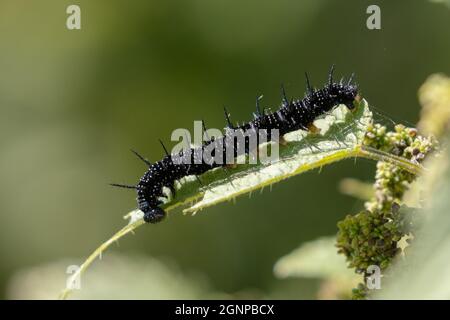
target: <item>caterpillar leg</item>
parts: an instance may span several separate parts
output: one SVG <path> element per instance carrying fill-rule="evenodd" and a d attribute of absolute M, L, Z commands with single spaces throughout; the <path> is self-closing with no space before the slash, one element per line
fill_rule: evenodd
<path fill-rule="evenodd" d="M 162 209 L 158 207 L 153 207 L 155 208 L 146 208 L 146 210 L 144 212 L 144 216 L 143 218 L 145 222 L 154 224 L 162 221 L 166 216 L 166 212 Z"/>

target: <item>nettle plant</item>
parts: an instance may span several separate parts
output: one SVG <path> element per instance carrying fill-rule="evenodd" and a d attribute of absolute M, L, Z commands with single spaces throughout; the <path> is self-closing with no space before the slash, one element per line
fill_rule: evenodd
<path fill-rule="evenodd" d="M 232 125 L 226 110 L 227 128 L 222 138 L 211 139 L 203 145 L 184 150 L 194 161 L 197 154 L 212 144 L 215 148 L 220 141 L 220 153 L 230 146 L 225 138 L 234 130 L 254 130 L 279 129 L 280 139 L 257 144 L 258 151 L 277 146 L 278 160 L 267 163 L 229 165 L 201 162 L 197 164 L 174 164 L 169 153 L 160 161 L 153 164 L 138 154 L 139 158 L 150 167 L 136 186 L 115 185 L 136 190 L 139 208 L 126 215 L 129 223 L 93 252 L 72 276 L 67 287 L 61 294 L 61 298 L 67 298 L 72 290 L 70 284 L 75 282 L 96 258 L 114 242 L 148 222 L 153 223 L 161 221 L 167 213 L 178 207 L 183 207 L 183 213 L 192 214 L 219 203 L 232 200 L 241 195 L 250 193 L 288 178 L 344 159 L 362 157 L 377 161 L 373 196 L 366 201 L 364 210 L 356 214 L 348 215 L 338 223 L 338 231 L 335 241 L 335 250 L 346 257 L 348 266 L 363 276 L 361 283 L 353 292 L 353 298 L 367 298 L 369 293 L 366 280 L 370 277 L 369 266 L 376 266 L 386 275 L 394 259 L 400 255 L 414 235 L 415 222 L 414 213 L 405 209 L 404 197 L 414 180 L 427 171 L 423 165 L 424 160 L 438 154 L 438 145 L 433 135 L 423 136 L 415 129 L 396 124 L 392 131 L 375 122 L 368 102 L 359 95 L 357 87 L 351 83 L 351 78 L 346 82 L 334 82 L 331 68 L 327 84 L 320 91 L 312 88 L 307 77 L 307 94 L 303 100 L 288 100 L 283 89 L 283 99 L 279 109 L 271 114 L 260 110 L 258 102 L 254 120 L 240 126 Z M 249 157 L 249 146 L 245 145 L 240 154 L 237 147 L 232 147 L 234 157 Z"/>

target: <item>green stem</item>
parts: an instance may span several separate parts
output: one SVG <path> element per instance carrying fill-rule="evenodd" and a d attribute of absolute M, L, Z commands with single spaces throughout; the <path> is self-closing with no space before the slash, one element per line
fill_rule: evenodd
<path fill-rule="evenodd" d="M 383 151 L 366 146 L 362 145 L 357 152 L 358 156 L 378 161 L 382 161 L 390 163 L 395 165 L 415 175 L 420 175 L 426 170 L 420 165 L 412 162 L 402 157 L 396 156 Z"/>

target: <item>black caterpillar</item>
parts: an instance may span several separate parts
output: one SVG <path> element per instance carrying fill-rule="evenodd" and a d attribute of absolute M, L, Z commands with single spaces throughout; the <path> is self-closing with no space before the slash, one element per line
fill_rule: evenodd
<path fill-rule="evenodd" d="M 160 141 L 165 151 L 166 155 L 163 159 L 153 164 L 136 152 L 132 150 L 138 157 L 148 165 L 148 170 L 142 177 L 137 185 L 133 186 L 128 185 L 112 184 L 114 186 L 137 190 L 137 199 L 138 207 L 144 214 L 144 221 L 151 223 L 157 223 L 164 219 L 166 215 L 165 211 L 158 206 L 163 203 L 159 198 L 163 196 L 163 187 L 168 187 L 174 192 L 174 182 L 188 175 L 200 175 L 214 168 L 227 166 L 222 163 L 206 163 L 202 157 L 204 149 L 211 144 L 220 145 L 224 153 L 226 148 L 234 141 L 227 138 L 233 130 L 252 130 L 256 132 L 261 130 L 278 129 L 280 137 L 289 132 L 301 129 L 307 130 L 317 117 L 328 112 L 335 106 L 342 104 L 346 105 L 351 111 L 354 107 L 354 102 L 358 97 L 358 89 L 356 85 L 352 84 L 353 74 L 345 84 L 342 79 L 337 83 L 333 81 L 334 66 L 332 66 L 328 76 L 328 82 L 323 89 L 317 90 L 311 87 L 309 79 L 306 73 L 306 96 L 301 100 L 288 100 L 282 86 L 283 99 L 280 108 L 275 112 L 271 113 L 261 112 L 257 98 L 254 120 L 239 126 L 233 126 L 225 108 L 225 117 L 227 121 L 226 131 L 224 136 L 216 140 L 212 139 L 206 142 L 202 146 L 181 151 L 177 156 L 186 156 L 193 160 L 190 164 L 174 163 L 173 157 Z M 233 144 L 234 156 L 239 156 L 239 147 Z M 250 148 L 246 144 L 244 150 L 248 154 Z"/>

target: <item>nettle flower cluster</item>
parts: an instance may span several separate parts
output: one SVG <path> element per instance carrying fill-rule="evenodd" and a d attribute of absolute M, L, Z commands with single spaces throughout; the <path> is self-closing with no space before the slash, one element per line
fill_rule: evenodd
<path fill-rule="evenodd" d="M 400 251 L 397 244 L 399 240 L 411 232 L 411 220 L 406 210 L 399 210 L 403 196 L 417 176 L 391 163 L 380 161 L 377 164 L 374 187 L 375 191 L 374 197 L 365 203 L 365 210 L 355 215 L 349 215 L 342 221 L 338 222 L 338 230 L 337 243 L 338 251 L 346 256 L 350 267 L 355 268 L 356 272 L 365 274 L 368 266 L 377 265 L 382 271 L 389 266 L 392 260 Z M 436 140 L 432 137 L 426 137 L 420 136 L 415 128 L 409 128 L 402 125 L 396 125 L 394 131 L 387 131 L 386 127 L 379 124 L 370 124 L 363 142 L 365 146 L 377 149 L 406 159 L 417 164 L 421 163 L 427 155 L 437 148 Z M 366 289 L 363 285 L 354 290 L 354 298 L 363 298 L 366 294 Z"/>
<path fill-rule="evenodd" d="M 364 145 L 404 158 L 414 163 L 419 164 L 424 160 L 426 155 L 437 148 L 437 141 L 432 137 L 425 137 L 418 135 L 416 128 L 409 128 L 402 125 L 396 125 L 395 130 L 388 133 L 386 127 L 379 124 L 370 124 L 363 142 Z M 374 186 L 375 190 L 375 198 L 365 204 L 366 209 L 372 212 L 378 211 L 388 212 L 395 203 L 400 203 L 404 194 L 408 189 L 411 182 L 415 180 L 415 175 L 402 169 L 395 165 L 390 163 L 379 161 L 377 167 Z"/>

